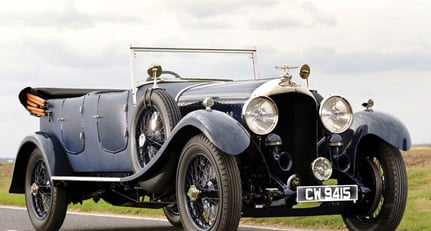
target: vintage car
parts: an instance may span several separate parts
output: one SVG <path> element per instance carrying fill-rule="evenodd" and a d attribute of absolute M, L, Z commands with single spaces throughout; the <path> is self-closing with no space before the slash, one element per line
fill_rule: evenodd
<path fill-rule="evenodd" d="M 393 116 L 373 110 L 373 100 L 363 103 L 365 110 L 353 113 L 349 101 L 338 95 L 325 97 L 307 86 L 311 67 L 304 65 L 296 71 L 302 79 L 295 80 L 289 66 L 278 66 L 281 75 L 266 79 L 260 78 L 256 65 L 256 49 L 202 49 L 130 47 L 132 78 L 132 89 L 24 88 L 19 94 L 19 100 L 32 116 L 40 117 L 40 130 L 24 138 L 17 154 L 9 193 L 25 194 L 27 208 L 30 219 L 36 230 L 57 230 L 62 226 L 68 205 L 90 199 L 97 201 L 102 199 L 113 205 L 162 209 L 171 224 L 189 230 L 237 230 L 241 217 L 274 217 L 340 214 L 349 230 L 395 230 L 402 218 L 407 200 L 407 178 L 405 165 L 399 150 L 408 150 L 412 144 L 406 126 Z M 163 68 L 165 64 L 151 66 L 143 76 L 137 74 L 137 55 L 151 53 L 189 53 L 231 55 L 246 54 L 251 56 L 254 75 L 247 80 L 204 78 L 191 78 Z"/>

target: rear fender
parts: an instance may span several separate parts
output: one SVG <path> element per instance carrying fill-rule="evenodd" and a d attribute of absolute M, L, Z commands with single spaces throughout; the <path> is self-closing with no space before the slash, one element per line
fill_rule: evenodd
<path fill-rule="evenodd" d="M 48 165 L 47 167 L 52 176 L 58 175 L 63 176 L 68 176 L 72 174 L 72 168 L 68 160 L 67 155 L 63 148 L 61 144 L 56 138 L 42 132 L 38 132 L 34 134 L 26 137 L 25 137 L 20 146 L 16 158 L 12 178 L 9 193 L 25 193 L 25 180 L 27 164 L 30 156 L 34 149 L 37 148 L 41 151 L 43 156 L 45 160 Z"/>
<path fill-rule="evenodd" d="M 402 122 L 393 116 L 385 113 L 380 112 L 368 111 L 362 111 L 354 114 L 353 121 L 352 125 L 347 133 L 348 138 L 345 137 L 345 143 L 348 143 L 348 148 L 350 149 L 349 153 L 356 153 L 359 145 L 364 138 L 372 136 L 377 137 L 393 146 L 405 151 L 409 150 L 411 146 L 411 141 L 409 133 L 407 129 Z"/>

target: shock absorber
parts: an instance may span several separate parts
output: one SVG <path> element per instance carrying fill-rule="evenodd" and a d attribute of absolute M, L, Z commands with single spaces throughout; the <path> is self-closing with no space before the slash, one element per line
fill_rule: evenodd
<path fill-rule="evenodd" d="M 350 168 L 350 159 L 348 155 L 342 153 L 343 140 L 341 136 L 337 134 L 332 134 L 327 144 L 328 147 L 330 151 L 331 157 L 335 166 L 339 171 L 343 172 L 347 172 Z"/>

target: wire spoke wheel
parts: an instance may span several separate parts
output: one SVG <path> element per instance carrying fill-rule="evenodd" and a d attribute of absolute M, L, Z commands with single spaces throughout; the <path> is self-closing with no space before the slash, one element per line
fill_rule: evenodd
<path fill-rule="evenodd" d="M 137 128 L 135 136 L 135 139 L 138 140 L 137 147 L 137 158 L 140 168 L 146 166 L 151 159 L 156 156 L 157 151 L 159 150 L 166 138 L 166 131 L 158 109 L 156 107 L 147 105 L 141 112 L 139 119 L 136 125 Z"/>
<path fill-rule="evenodd" d="M 173 98 L 163 89 L 152 89 L 147 91 L 145 95 L 137 104 L 136 109 L 136 113 L 134 116 L 134 122 L 132 128 L 132 158 L 134 170 L 137 171 L 148 166 L 151 162 L 158 154 L 158 152 L 181 117 L 180 111 Z"/>
<path fill-rule="evenodd" d="M 241 212 L 241 187 L 238 167 L 235 158 L 222 152 L 218 149 L 203 135 L 199 135 L 190 139 L 183 149 L 178 165 L 177 176 L 177 184 L 176 189 L 179 209 L 182 223 L 186 230 L 236 230 L 238 225 Z"/>
<path fill-rule="evenodd" d="M 51 193 L 52 189 L 46 167 L 43 161 L 39 160 L 36 164 L 31 174 L 31 182 L 33 182 L 31 185 L 31 201 L 36 214 L 39 219 L 43 219 L 47 216 L 51 206 Z"/>
<path fill-rule="evenodd" d="M 210 161 L 206 157 L 201 154 L 198 154 L 190 161 L 185 178 L 186 178 L 184 189 L 187 193 L 186 202 L 188 210 L 198 227 L 207 231 L 215 222 L 219 207 L 220 197 L 219 199 L 218 181 L 215 175 L 215 171 Z"/>
<path fill-rule="evenodd" d="M 342 215 L 345 222 L 349 230 L 395 230 L 402 218 L 405 209 L 407 197 L 407 176 L 404 162 L 399 150 L 394 147 L 382 142 L 378 144 L 375 150 L 370 149 L 361 155 L 357 169 L 356 175 L 363 184 L 371 190 L 360 202 L 346 210 Z"/>
<path fill-rule="evenodd" d="M 35 149 L 30 156 L 26 172 L 25 193 L 27 210 L 31 221 L 35 229 L 40 231 L 49 230 L 58 230 L 61 226 L 64 220 L 66 214 L 68 202 L 68 197 L 65 188 L 54 186 L 52 183 L 48 166 L 44 159 L 42 154 L 39 149 Z"/>

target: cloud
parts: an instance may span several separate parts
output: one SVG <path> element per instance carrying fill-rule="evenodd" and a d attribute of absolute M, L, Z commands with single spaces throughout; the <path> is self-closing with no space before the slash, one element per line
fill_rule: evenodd
<path fill-rule="evenodd" d="M 312 2 L 306 1 L 281 1 L 277 4 L 261 7 L 260 6 L 254 9 L 254 13 L 251 17 L 250 24 L 250 29 L 276 30 L 278 31 L 286 29 L 299 28 L 308 28 L 321 25 L 330 26 L 336 25 L 336 21 L 333 16 L 316 7 Z"/>
<path fill-rule="evenodd" d="M 258 8 L 278 4 L 279 0 L 257 0 L 253 1 L 243 0 L 234 1 L 228 0 L 223 0 L 213 1 L 210 3 L 203 1 L 199 0 L 195 0 L 183 1 L 179 2 L 174 0 L 175 1 L 167 1 L 166 7 L 179 11 L 189 16 L 201 19 L 208 18 L 216 17 L 225 15 L 235 15 L 238 17 L 244 16 L 244 15 L 237 14 L 245 9 Z M 227 25 L 230 21 L 226 21 Z"/>
<path fill-rule="evenodd" d="M 10 10 L 2 12 L 0 16 L 0 25 L 26 27 L 45 27 L 54 28 L 58 30 L 71 30 L 69 29 L 81 30 L 93 28 L 99 23 L 141 23 L 140 18 L 131 16 L 121 15 L 104 14 L 102 11 L 95 14 L 85 12 L 78 7 L 76 1 L 72 0 L 66 0 L 64 1 L 59 1 L 49 4 L 43 3 L 33 6 L 36 9 L 30 10 L 31 9 L 14 8 Z"/>
<path fill-rule="evenodd" d="M 1 18 L 2 24 L 14 25 L 16 26 L 22 24 L 29 26 L 34 26 L 41 27 L 52 26 L 70 28 L 85 28 L 94 26 L 94 21 L 89 15 L 79 12 L 75 4 L 75 1 L 69 1 L 61 1 L 60 3 L 53 5 L 49 4 L 45 5 L 43 4 L 36 6 L 34 10 L 16 8 L 10 11 L 3 12 Z"/>
<path fill-rule="evenodd" d="M 196 0 L 181 2 L 181 5 L 174 1 L 169 7 L 175 10 L 176 17 L 179 23 L 184 27 L 208 31 L 214 29 L 221 30 L 240 29 L 245 28 L 249 29 L 250 24 L 249 19 L 252 17 L 266 16 L 271 15 L 263 13 L 268 9 L 273 9 L 273 7 L 279 5 L 281 1 L 275 0 L 268 0 L 248 1 L 244 0 L 236 1 L 222 0 L 209 3 L 207 2 Z"/>
<path fill-rule="evenodd" d="M 405 51 L 379 52 L 380 51 L 361 51 L 341 52 L 337 52 L 335 48 L 311 48 L 307 53 L 309 60 L 319 65 L 326 71 L 332 73 L 354 73 L 373 72 L 371 73 L 383 72 L 391 70 L 405 70 L 426 71 L 430 71 L 431 67 L 429 61 L 431 58 L 431 53 L 421 49 L 416 49 Z"/>
<path fill-rule="evenodd" d="M 182 26 L 199 30 L 204 30 L 221 29 L 228 30 L 233 29 L 240 30 L 244 29 L 249 30 L 280 30 L 299 27 L 310 27 L 318 25 L 335 25 L 336 21 L 333 16 L 318 8 L 311 2 L 298 0 L 290 1 L 271 0 L 251 1 L 253 2 L 243 0 L 239 1 L 229 1 L 225 0 L 208 3 L 194 0 L 192 1 L 182 2 L 180 7 L 179 3 L 167 4 L 168 8 L 175 10 L 175 14 L 178 21 Z"/>
<path fill-rule="evenodd" d="M 68 43 L 63 43 L 56 41 L 38 41 L 33 43 L 32 50 L 33 54 L 40 59 L 54 66 L 63 66 L 79 68 L 102 68 L 108 66 L 119 66 L 127 65 L 128 59 L 123 54 L 119 54 L 116 49 L 108 47 L 104 49 L 97 52 L 87 51 L 84 49 L 77 49 L 73 46 L 68 46 Z"/>

